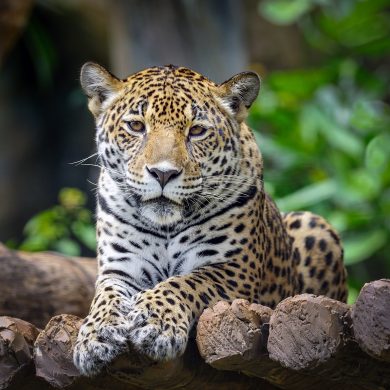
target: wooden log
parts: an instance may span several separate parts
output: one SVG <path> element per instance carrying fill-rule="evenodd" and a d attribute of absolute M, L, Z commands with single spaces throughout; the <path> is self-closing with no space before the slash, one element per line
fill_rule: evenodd
<path fill-rule="evenodd" d="M 248 301 L 240 299 L 234 301 L 231 305 L 223 301 L 217 303 L 213 308 L 209 308 L 204 311 L 198 323 L 196 340 L 200 354 L 205 359 L 206 363 L 210 364 L 215 368 L 219 368 L 223 369 L 226 361 L 233 365 L 236 359 L 240 362 L 250 361 L 260 356 L 266 352 L 267 335 L 268 337 L 267 329 L 272 309 L 264 306 L 249 303 Z M 239 366 L 240 371 L 245 367 Z M 262 330 L 263 325 L 267 327 Z"/>
<path fill-rule="evenodd" d="M 32 344 L 38 332 L 34 326 L 13 318 L 0 317 L 0 389 L 23 390 L 42 390 L 60 388 L 79 390 L 110 389 L 114 390 L 159 388 L 214 389 L 307 389 L 326 390 L 330 387 L 337 390 L 382 390 L 390 388 L 389 337 L 390 331 L 390 280 L 381 280 L 365 285 L 356 303 L 352 308 L 332 299 L 305 294 L 285 299 L 274 310 L 242 300 L 236 300 L 231 304 L 220 302 L 203 313 L 197 326 L 197 345 L 205 363 L 198 354 L 195 343 L 191 341 L 186 352 L 181 358 L 166 363 L 156 363 L 130 350 L 112 363 L 102 374 L 95 378 L 81 377 L 72 363 L 72 350 L 81 322 L 80 318 L 70 315 L 55 316 L 36 339 L 34 360 L 31 352 Z M 42 324 L 54 313 L 66 311 L 85 315 L 92 297 L 97 263 L 92 259 L 74 259 L 51 253 L 30 254 L 9 250 L 0 245 L 0 310 L 4 313 L 22 313 L 23 317 L 33 319 L 35 323 Z"/>
<path fill-rule="evenodd" d="M 257 313 L 265 312 L 269 315 L 269 309 L 240 300 L 230 304 L 220 303 L 204 312 L 199 321 L 197 338 L 199 350 L 202 356 L 212 367 L 224 370 L 240 371 L 247 374 L 263 378 L 280 388 L 291 389 L 351 389 L 387 389 L 390 385 L 390 365 L 372 358 L 361 351 L 353 337 L 349 307 L 343 303 L 324 297 L 316 297 L 306 293 L 292 298 L 288 298 L 279 304 L 270 316 L 269 326 L 257 317 L 252 307 L 256 307 Z M 245 310 L 237 311 L 237 305 Z"/>
<path fill-rule="evenodd" d="M 25 378 L 33 375 L 33 345 L 35 340 L 39 333 L 39 330 L 31 324 L 19 319 L 5 316 L 0 318 L 0 389 L 9 388 L 18 384 Z"/>
<path fill-rule="evenodd" d="M 60 386 L 64 387 L 72 383 L 74 377 L 79 377 L 79 373 L 72 361 L 72 347 L 77 337 L 78 331 L 83 320 L 78 317 L 70 315 L 60 315 L 52 318 L 44 329 L 39 335 L 35 343 L 34 351 L 34 355 L 36 370 L 36 375 L 56 387 Z"/>
<path fill-rule="evenodd" d="M 386 362 L 372 358 L 361 350 L 353 337 L 350 309 L 345 304 L 326 298 L 305 294 L 282 301 L 274 311 L 266 307 L 238 299 L 232 303 L 220 302 L 212 308 L 205 310 L 199 321 L 197 329 L 197 343 L 202 356 L 210 366 L 204 363 L 197 353 L 195 345 L 191 342 L 183 357 L 170 362 L 157 364 L 138 354 L 130 351 L 113 362 L 104 373 L 95 378 L 80 377 L 72 362 L 72 350 L 82 320 L 74 316 L 66 315 L 54 317 L 36 339 L 34 358 L 38 377 L 24 376 L 17 387 L 12 383 L 10 389 L 23 390 L 62 388 L 77 390 L 110 389 L 114 390 L 159 388 L 214 389 L 312 389 L 363 390 L 384 390 L 390 386 L 390 365 Z M 267 383 L 258 378 L 264 378 L 273 385 Z M 237 374 L 241 372 L 253 378 Z"/>
<path fill-rule="evenodd" d="M 36 370 L 36 376 L 46 383 L 50 384 L 49 388 L 64 388 L 76 390 L 112 389 L 117 390 L 121 390 L 134 389 L 106 375 L 101 375 L 93 379 L 82 377 L 73 363 L 72 355 L 73 351 L 73 346 L 76 340 L 78 332 L 82 322 L 82 319 L 76 316 L 64 314 L 53 317 L 49 322 L 43 331 L 42 330 L 35 341 L 34 350 L 34 358 Z"/>
<path fill-rule="evenodd" d="M 362 289 L 352 310 L 353 331 L 354 335 L 362 350 L 377 359 L 390 362 L 390 280 L 384 279 L 365 284 Z"/>
<path fill-rule="evenodd" d="M 270 335 L 268 341 L 268 348 L 270 359 L 279 362 L 282 366 L 296 370 L 309 369 L 327 361 L 344 345 L 344 318 L 348 312 L 349 308 L 346 304 L 323 296 L 318 297 L 308 294 L 303 294 L 295 297 L 287 298 L 277 306 L 270 320 Z"/>
<path fill-rule="evenodd" d="M 390 386 L 390 365 L 385 362 L 376 361 L 362 351 L 353 336 L 351 309 L 345 304 L 323 296 L 317 297 L 308 294 L 304 294 L 299 296 L 288 298 L 280 303 L 276 308 L 270 319 L 270 333 L 267 346 L 270 358 L 285 367 L 299 373 L 318 378 L 355 386 L 361 386 L 370 390 L 386 388 Z M 366 329 L 367 334 L 372 333 L 373 329 Z"/>
<path fill-rule="evenodd" d="M 279 388 L 294 389 L 305 389 L 307 388 L 326 389 L 330 386 L 335 386 L 322 378 L 308 377 L 304 375 L 282 367 L 280 363 L 269 358 L 267 348 L 269 333 L 269 323 L 274 311 L 267 307 L 250 303 L 244 300 L 235 300 L 231 305 L 226 302 L 219 302 L 212 308 L 206 309 L 200 318 L 197 329 L 197 342 L 200 354 L 212 367 L 221 370 L 230 370 L 239 371 L 251 376 L 259 377 L 267 380 Z"/>
<path fill-rule="evenodd" d="M 9 250 L 0 243 L 0 315 L 4 315 L 21 318 L 34 324 L 39 327 L 44 327 L 51 317 L 57 314 L 66 313 L 77 315 L 83 317 L 87 314 L 94 292 L 94 284 L 96 277 L 97 269 L 96 260 L 87 258 L 73 258 L 54 253 L 43 252 L 31 253 Z"/>
<path fill-rule="evenodd" d="M 169 362 L 159 363 L 153 362 L 145 357 L 131 351 L 121 356 L 110 365 L 104 373 L 94 378 L 82 377 L 77 371 L 73 364 L 72 357 L 73 348 L 81 322 L 80 318 L 68 315 L 61 315 L 53 318 L 39 335 L 36 340 L 34 348 L 35 363 L 38 376 L 57 388 L 65 388 L 74 390 L 105 389 L 115 390 L 148 389 L 171 389 L 176 388 L 197 389 L 201 386 L 204 390 L 233 389 L 242 390 L 260 387 L 265 390 L 272 390 L 276 388 L 263 381 L 235 373 L 225 373 L 214 370 L 202 361 L 193 342 L 189 346 L 185 354 L 180 358 Z"/>

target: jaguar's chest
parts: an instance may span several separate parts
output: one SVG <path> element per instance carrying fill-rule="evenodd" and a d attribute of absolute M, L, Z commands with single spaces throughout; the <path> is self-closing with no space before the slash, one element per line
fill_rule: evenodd
<path fill-rule="evenodd" d="M 225 254 L 233 247 L 232 241 L 229 237 L 229 235 L 219 231 L 211 232 L 206 229 L 202 230 L 202 226 L 195 229 L 190 229 L 174 237 L 168 237 L 165 239 L 157 239 L 145 245 L 139 253 L 139 256 L 157 272 L 166 277 L 177 275 L 185 274 L 195 269 L 205 265 L 217 262 L 222 262 Z M 143 239 L 144 243 L 147 240 Z"/>
<path fill-rule="evenodd" d="M 226 231 L 227 227 L 221 230 L 219 226 L 210 231 L 209 226 L 197 226 L 174 236 L 160 237 L 156 237 L 142 233 L 142 234 L 128 236 L 123 238 L 123 247 L 128 247 L 130 240 L 132 244 L 131 251 L 133 252 L 128 256 L 131 260 L 119 264 L 124 272 L 128 273 L 134 276 L 138 283 L 148 288 L 155 284 L 172 276 L 187 274 L 193 270 L 209 264 L 219 263 L 228 260 L 227 256 L 237 248 L 237 240 L 230 234 Z"/>

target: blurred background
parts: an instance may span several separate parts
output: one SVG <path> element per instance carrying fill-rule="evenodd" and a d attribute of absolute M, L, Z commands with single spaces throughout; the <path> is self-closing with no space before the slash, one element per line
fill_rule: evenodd
<path fill-rule="evenodd" d="M 311 210 L 325 216 L 340 231 L 345 247 L 345 261 L 348 269 L 351 303 L 364 282 L 390 276 L 390 7 L 389 0 L 124 0 L 1 0 L 0 8 L 0 240 L 10 247 L 31 251 L 53 250 L 72 255 L 95 255 L 94 200 L 97 176 L 94 139 L 94 125 L 78 82 L 79 69 L 88 59 L 100 63 L 120 77 L 152 65 L 175 64 L 192 68 L 220 83 L 237 72 L 249 69 L 259 72 L 263 80 L 260 96 L 251 109 L 249 120 L 264 156 L 266 188 L 282 210 Z"/>

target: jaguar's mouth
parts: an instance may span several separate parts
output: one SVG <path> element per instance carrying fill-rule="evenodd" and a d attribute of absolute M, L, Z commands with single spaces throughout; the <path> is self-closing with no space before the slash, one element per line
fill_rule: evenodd
<path fill-rule="evenodd" d="M 182 205 L 178 202 L 174 200 L 163 195 L 160 196 L 156 198 L 149 199 L 143 202 L 145 204 L 153 204 L 158 205 L 161 207 L 177 206 L 181 207 Z"/>
<path fill-rule="evenodd" d="M 142 202 L 141 211 L 142 215 L 152 222 L 158 225 L 170 225 L 176 223 L 182 219 L 182 205 L 175 201 L 171 199 L 164 196 L 160 196 L 160 197 L 147 200 L 147 201 Z"/>

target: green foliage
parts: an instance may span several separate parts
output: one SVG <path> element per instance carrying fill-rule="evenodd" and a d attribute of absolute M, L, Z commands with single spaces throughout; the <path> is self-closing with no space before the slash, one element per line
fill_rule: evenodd
<path fill-rule="evenodd" d="M 316 3 L 320 3 L 320 1 L 312 0 L 267 0 L 259 3 L 259 7 L 260 11 L 267 19 L 276 24 L 284 25 L 292 23 L 299 19 L 303 15 L 309 11 L 314 7 Z"/>
<path fill-rule="evenodd" d="M 81 249 L 82 245 L 91 250 L 95 250 L 96 246 L 95 230 L 91 211 L 85 207 L 86 201 L 86 195 L 79 190 L 74 188 L 63 188 L 59 194 L 59 204 L 39 213 L 30 220 L 29 220 L 24 229 L 25 239 L 20 246 L 21 250 L 31 251 L 54 250 L 69 255 L 77 256 L 81 254 Z"/>
<path fill-rule="evenodd" d="M 257 130 L 256 136 L 265 159 L 266 171 L 266 188 L 277 200 L 279 207 L 283 210 L 309 209 L 327 217 L 341 232 L 345 249 L 345 259 L 350 276 L 351 302 L 362 284 L 369 279 L 390 274 L 390 206 L 390 110 L 386 103 L 389 74 L 383 71 L 378 60 L 390 53 L 390 17 L 385 11 L 390 1 L 347 0 L 340 8 L 339 2 L 320 0 L 261 1 L 259 8 L 265 18 L 276 24 L 297 23 L 311 50 L 317 50 L 325 65 L 298 70 L 275 72 L 267 77 L 262 92 L 251 113 L 250 125 Z"/>

